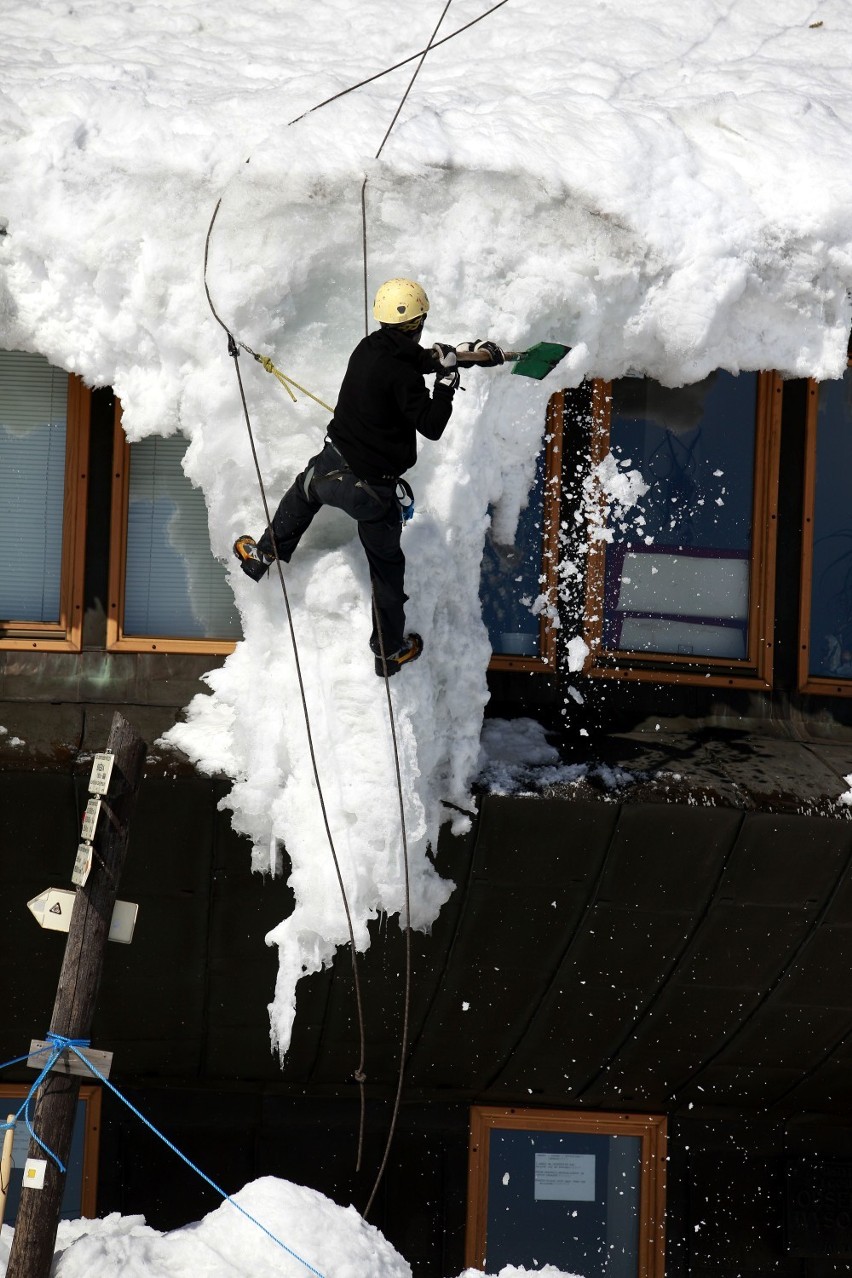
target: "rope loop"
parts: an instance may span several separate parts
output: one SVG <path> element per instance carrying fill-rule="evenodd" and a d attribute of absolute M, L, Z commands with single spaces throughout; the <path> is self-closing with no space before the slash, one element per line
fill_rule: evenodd
<path fill-rule="evenodd" d="M 50 1031 L 44 1036 L 48 1045 L 3 1064 L 0 1069 L 29 1060 L 33 1057 L 49 1053 L 48 1059 L 30 1088 L 13 1121 L 0 1123 L 0 1130 L 7 1130 L 14 1127 L 18 1120 L 23 1115 L 30 1137 L 56 1165 L 61 1174 L 65 1174 L 66 1167 L 56 1154 L 41 1139 L 34 1130 L 30 1114 L 30 1106 L 38 1090 L 64 1051 L 71 1050 L 91 1069 L 91 1065 L 78 1049 L 90 1046 L 90 1040 L 82 1038 L 72 1038 Z"/>
<path fill-rule="evenodd" d="M 45 1039 L 61 1051 L 68 1049 L 85 1048 L 90 1047 L 90 1039 L 86 1038 L 72 1038 L 50 1031 L 45 1036 Z M 78 1051 L 77 1055 L 81 1055 Z"/>

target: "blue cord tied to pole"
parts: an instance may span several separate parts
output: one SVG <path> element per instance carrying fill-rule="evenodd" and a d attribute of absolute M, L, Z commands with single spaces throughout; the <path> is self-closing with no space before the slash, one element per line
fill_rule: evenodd
<path fill-rule="evenodd" d="M 14 1121 L 0 1124 L 0 1131 L 13 1127 L 23 1113 L 30 1136 L 53 1161 L 61 1173 L 65 1175 L 66 1167 L 55 1153 L 42 1141 L 33 1128 L 30 1113 L 30 1105 L 38 1089 L 66 1048 L 72 1050 L 88 1065 L 89 1063 L 78 1049 L 89 1046 L 90 1039 L 73 1039 L 49 1031 L 45 1038 L 52 1046 L 40 1048 L 36 1051 L 6 1063 L 3 1067 L 25 1061 L 46 1052 L 50 1053 L 47 1061 L 31 1087 L 16 1115 Z"/>
<path fill-rule="evenodd" d="M 318 1278 L 326 1278 L 321 1272 L 287 1245 L 202 1171 L 141 1113 L 80 1050 L 90 1045 L 89 1039 L 74 1039 L 49 1031 L 45 1037 L 49 1045 L 0 1065 L 0 1070 L 46 1052 L 50 1053 L 48 1060 L 34 1083 L 15 1117 L 15 1122 L 23 1112 L 31 1136 L 36 1142 L 52 1159 L 63 1174 L 67 1171 L 60 1160 L 38 1137 L 32 1127 L 29 1115 L 29 1103 L 40 1085 L 65 1050 L 73 1052 L 86 1066 L 90 1073 L 111 1091 L 157 1137 L 224 1200 L 228 1202 L 275 1243 Z M 0 1130 L 11 1127 L 14 1123 L 0 1123 Z"/>

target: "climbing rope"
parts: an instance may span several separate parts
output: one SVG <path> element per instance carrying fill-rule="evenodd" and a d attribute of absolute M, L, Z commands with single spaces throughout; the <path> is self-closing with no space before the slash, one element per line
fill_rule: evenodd
<path fill-rule="evenodd" d="M 397 63 L 344 89 L 315 105 L 288 122 L 288 126 L 296 124 L 307 116 L 358 89 L 370 84 L 415 60 L 422 57 L 432 49 L 437 48 L 455 38 L 489 16 L 509 1 L 507 0 L 498 0 L 498 2 L 486 11 L 440 40 L 430 44 L 426 49 L 413 54 Z"/>
<path fill-rule="evenodd" d="M 270 511 L 256 450 L 239 364 L 239 352 L 242 348 L 279 380 L 295 403 L 294 387 L 333 414 L 333 409 L 312 393 L 276 368 L 272 361 L 237 340 L 216 311 L 207 281 L 210 239 L 223 200 L 221 195 L 215 206 L 206 237 L 204 259 L 204 288 L 212 314 L 227 336 L 229 354 L 233 359 L 257 478 L 283 596 L 294 655 L 311 761 L 325 828 L 343 901 L 350 941 L 360 1037 L 360 1062 L 354 1076 L 359 1083 L 361 1112 L 356 1170 L 360 1170 L 363 1147 L 365 1120 L 364 1065 L 366 1053 L 362 1000 L 351 914 L 329 823 L 316 757 L 292 614 L 281 563 L 272 531 Z M 399 1073 L 391 1123 L 381 1164 L 364 1213 L 368 1214 L 386 1167 L 399 1113 L 407 1054 L 410 1012 L 411 958 L 410 891 L 409 864 L 403 792 L 396 728 L 387 669 L 387 659 L 373 591 L 372 600 L 384 676 L 394 755 L 401 824 L 404 863 L 406 963 L 404 1009 Z M 417 59 L 418 63 L 378 149 L 375 159 L 380 156 L 428 53 L 458 36 L 502 7 L 508 0 L 502 0 L 440 41 L 435 38 L 453 0 L 446 0 L 445 7 L 425 49 L 327 98 L 289 122 L 290 127 L 317 110 Z M 365 331 L 369 331 L 366 195 L 366 176 L 361 191 L 362 237 Z"/>
<path fill-rule="evenodd" d="M 356 1171 L 360 1170 L 363 1147 L 366 1107 L 365 1086 L 366 1041 L 359 969 L 351 912 L 327 812 L 327 807 L 319 772 L 304 681 L 289 596 L 273 531 L 269 504 L 260 466 L 239 364 L 239 347 L 233 335 L 215 309 L 207 281 L 207 274 L 210 238 L 221 201 L 217 205 L 207 233 L 204 258 L 204 287 L 212 313 L 227 335 L 229 355 L 233 358 L 250 446 L 270 540 L 282 591 L 294 658 L 312 768 L 324 826 L 343 903 L 351 949 L 354 985 L 359 1029 L 360 1051 L 359 1062 L 354 1074 L 359 1087 L 361 1117 L 356 1160 Z"/>
<path fill-rule="evenodd" d="M 383 636 L 373 587 L 372 600 L 376 632 L 378 636 L 392 738 L 400 816 L 403 857 L 405 893 L 404 934 L 405 940 L 405 964 L 403 1017 L 397 1085 L 391 1119 L 381 1162 L 363 1214 L 364 1218 L 368 1216 L 386 1168 L 396 1129 L 403 1089 L 408 1049 L 411 991 L 411 926 L 409 861 L 404 799 L 396 727 Z M 453 0 L 446 0 L 445 6 L 415 69 L 377 151 L 375 158 L 379 158 L 429 52 L 433 47 L 438 32 Z M 365 175 L 361 189 L 362 237 L 365 331 L 369 332 L 366 194 L 368 175 Z"/>

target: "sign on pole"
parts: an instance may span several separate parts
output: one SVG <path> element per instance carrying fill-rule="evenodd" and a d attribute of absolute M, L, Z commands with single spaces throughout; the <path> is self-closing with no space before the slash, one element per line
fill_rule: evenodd
<path fill-rule="evenodd" d="M 91 843 L 83 842 L 78 845 L 74 868 L 72 874 L 72 882 L 78 886 L 84 886 L 91 871 L 93 856 L 93 849 Z"/>
<path fill-rule="evenodd" d="M 82 838 L 86 841 L 91 841 L 94 837 L 101 806 L 101 799 L 96 797 L 91 799 L 87 802 L 82 825 Z"/>
<path fill-rule="evenodd" d="M 89 792 L 98 795 L 103 795 L 107 794 L 115 756 L 110 751 L 95 754 L 88 788 Z"/>
<path fill-rule="evenodd" d="M 76 893 L 65 889 L 49 888 L 27 902 L 28 907 L 41 927 L 45 929 L 65 932 L 69 931 Z M 116 900 L 112 916 L 108 939 L 127 944 L 131 943 L 138 913 L 138 904 L 126 901 Z"/>

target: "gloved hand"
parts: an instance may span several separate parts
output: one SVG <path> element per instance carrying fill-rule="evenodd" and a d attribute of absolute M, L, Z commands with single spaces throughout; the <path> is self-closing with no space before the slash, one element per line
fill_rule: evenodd
<path fill-rule="evenodd" d="M 486 360 L 476 362 L 482 367 L 492 367 L 502 365 L 505 361 L 504 353 L 494 341 L 476 339 L 476 340 L 459 344 L 456 349 L 458 353 L 471 352 L 484 352 L 490 357 Z"/>
<path fill-rule="evenodd" d="M 457 363 L 457 357 L 455 348 L 442 343 L 434 343 L 431 349 L 431 354 L 434 362 L 439 370 L 444 369 L 452 369 L 456 367 Z"/>
<path fill-rule="evenodd" d="M 435 388 L 436 392 L 440 389 L 451 395 L 454 393 L 460 382 L 460 375 L 457 367 L 451 367 L 446 369 L 436 377 Z M 455 351 L 452 356 L 455 357 Z"/>

